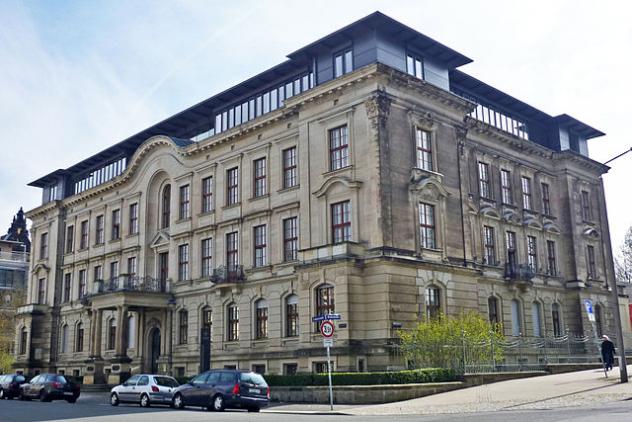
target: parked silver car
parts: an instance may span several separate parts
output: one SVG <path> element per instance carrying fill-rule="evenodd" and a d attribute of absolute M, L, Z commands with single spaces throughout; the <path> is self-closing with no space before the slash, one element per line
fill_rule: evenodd
<path fill-rule="evenodd" d="M 110 405 L 117 406 L 121 403 L 139 403 L 141 407 L 148 407 L 153 404 L 164 404 L 171 405 L 172 402 L 173 392 L 179 385 L 175 379 L 169 376 L 149 374 L 138 374 L 132 376 L 122 384 L 112 388 L 110 398 Z"/>

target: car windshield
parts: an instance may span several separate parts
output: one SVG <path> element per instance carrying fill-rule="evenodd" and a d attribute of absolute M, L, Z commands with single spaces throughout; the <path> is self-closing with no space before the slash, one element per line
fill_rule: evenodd
<path fill-rule="evenodd" d="M 167 387 L 177 387 L 179 386 L 178 382 L 174 379 L 169 377 L 164 377 L 156 376 L 154 378 L 156 385 Z"/>
<path fill-rule="evenodd" d="M 66 378 L 63 376 L 57 376 L 55 380 L 56 381 L 62 384 L 66 384 L 67 382 Z"/>
<path fill-rule="evenodd" d="M 258 386 L 267 387 L 267 383 L 266 382 L 262 376 L 256 373 L 241 373 L 240 377 L 241 381 L 241 382 L 246 383 L 253 384 Z"/>

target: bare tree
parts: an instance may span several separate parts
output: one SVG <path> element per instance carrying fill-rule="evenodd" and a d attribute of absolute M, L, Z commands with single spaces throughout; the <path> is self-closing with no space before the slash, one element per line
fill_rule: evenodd
<path fill-rule="evenodd" d="M 628 228 L 625 236 L 624 241 L 620 248 L 618 256 L 615 260 L 615 269 L 617 281 L 622 282 L 632 283 L 632 226 Z"/>

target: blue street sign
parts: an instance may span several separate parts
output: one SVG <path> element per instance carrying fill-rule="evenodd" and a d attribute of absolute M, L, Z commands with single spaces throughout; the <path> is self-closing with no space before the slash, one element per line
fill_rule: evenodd
<path fill-rule="evenodd" d="M 585 308 L 587 313 L 590 314 L 594 314 L 593 305 L 591 300 L 589 299 L 585 299 L 584 302 Z"/>
<path fill-rule="evenodd" d="M 325 315 L 321 315 L 313 317 L 312 316 L 312 321 L 315 322 L 321 322 L 327 320 L 340 320 L 341 318 L 340 314 L 327 314 Z"/>

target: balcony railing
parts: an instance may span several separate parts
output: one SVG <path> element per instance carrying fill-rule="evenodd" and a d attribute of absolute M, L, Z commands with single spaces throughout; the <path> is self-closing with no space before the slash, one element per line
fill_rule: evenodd
<path fill-rule="evenodd" d="M 506 263 L 505 268 L 504 277 L 509 280 L 516 281 L 524 281 L 529 282 L 533 279 L 535 275 L 534 271 L 530 265 L 524 264 Z"/>
<path fill-rule="evenodd" d="M 221 266 L 213 270 L 213 273 L 210 278 L 210 281 L 215 284 L 224 284 L 246 282 L 246 277 L 243 270 L 243 266 L 238 265 L 236 266 L 227 267 L 225 266 Z"/>
<path fill-rule="evenodd" d="M 28 263 L 29 261 L 29 253 L 25 252 L 9 251 L 4 251 L 0 252 L 0 260 L 6 261 L 21 262 Z"/>
<path fill-rule="evenodd" d="M 147 276 L 127 276 L 123 275 L 106 280 L 99 280 L 95 281 L 94 286 L 93 295 L 99 294 L 119 292 L 136 292 L 159 293 L 169 293 L 169 284 L 167 280 L 162 280 Z"/>

